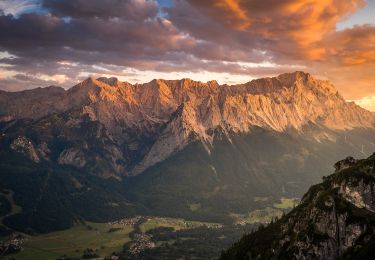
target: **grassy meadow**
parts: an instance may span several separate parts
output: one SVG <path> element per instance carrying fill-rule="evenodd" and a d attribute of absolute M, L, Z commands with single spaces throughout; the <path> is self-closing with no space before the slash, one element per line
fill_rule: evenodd
<path fill-rule="evenodd" d="M 109 255 L 114 251 L 118 252 L 121 251 L 124 244 L 130 241 L 129 233 L 134 229 L 130 226 L 126 226 L 102 223 L 87 223 L 87 225 L 80 225 L 67 230 L 54 232 L 47 234 L 32 236 L 27 236 L 23 251 L 15 255 L 17 260 L 24 260 L 55 259 L 64 255 L 73 256 L 82 256 L 83 252 L 86 248 L 92 248 L 98 255 L 103 256 Z M 111 228 L 118 228 L 118 230 L 113 232 L 109 232 Z"/>

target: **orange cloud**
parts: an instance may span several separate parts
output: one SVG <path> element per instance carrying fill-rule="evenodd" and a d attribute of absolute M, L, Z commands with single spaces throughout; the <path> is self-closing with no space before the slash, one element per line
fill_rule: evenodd
<path fill-rule="evenodd" d="M 363 26 L 358 26 L 338 32 L 334 32 L 322 42 L 326 47 L 327 51 L 326 54 L 329 55 L 327 61 L 332 62 L 346 66 L 357 65 L 361 65 L 366 64 L 375 63 L 375 27 L 370 25 L 361 25 Z"/>
<path fill-rule="evenodd" d="M 207 34 L 206 40 L 218 42 L 222 40 L 215 35 L 219 33 L 225 34 L 226 38 L 233 39 L 233 46 L 240 46 L 243 50 L 250 49 L 264 50 L 274 62 L 284 64 L 297 64 L 306 66 L 307 70 L 332 80 L 347 99 L 360 99 L 371 94 L 375 96 L 375 26 L 371 25 L 356 26 L 352 28 L 341 31 L 336 30 L 337 23 L 354 13 L 366 5 L 366 0 L 264 0 L 260 1 L 254 0 L 187 0 L 192 6 L 215 24 L 223 25 L 223 31 L 217 30 L 216 34 L 209 33 L 210 28 L 198 28 L 199 37 L 205 37 L 204 30 Z M 192 35 L 194 35 L 194 27 L 190 27 Z M 224 40 L 222 44 L 228 44 Z"/>
<path fill-rule="evenodd" d="M 242 30 L 244 30 L 250 26 L 251 22 L 244 9 L 243 10 L 239 2 L 240 1 L 232 0 L 220 0 L 222 1 L 216 1 L 213 5 L 217 8 L 222 9 L 229 15 L 224 16 L 224 19 L 226 23 L 233 26 L 237 29 Z"/>
<path fill-rule="evenodd" d="M 261 1 L 249 0 L 210 0 L 206 1 L 194 0 L 189 0 L 191 4 L 199 8 L 216 21 L 231 27 L 235 30 L 243 30 L 272 42 L 272 46 L 266 46 L 272 50 L 290 57 L 299 57 L 302 59 L 319 60 L 324 58 L 325 53 L 325 46 L 321 46 L 321 41 L 330 33 L 334 31 L 338 22 L 365 5 L 365 0 L 349 0 L 345 1 L 333 0 L 265 0 Z"/>

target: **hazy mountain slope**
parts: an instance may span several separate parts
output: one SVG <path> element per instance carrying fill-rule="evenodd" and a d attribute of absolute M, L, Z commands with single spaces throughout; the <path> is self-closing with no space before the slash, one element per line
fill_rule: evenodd
<path fill-rule="evenodd" d="M 357 161 L 351 158 L 336 163 L 336 173 L 325 178 L 323 183 L 311 187 L 302 199 L 301 203 L 291 212 L 274 223 L 251 234 L 245 236 L 228 250 L 222 254 L 222 259 L 339 259 L 371 259 L 375 250 L 374 246 L 375 240 L 375 196 L 374 192 L 375 184 L 375 154 L 366 159 Z"/>
<path fill-rule="evenodd" d="M 66 103 L 61 102 L 61 98 L 65 95 L 65 89 L 58 87 L 49 87 L 45 88 L 39 88 L 31 90 L 27 90 L 18 92 L 10 92 L 0 91 L 0 121 L 9 121 L 13 119 L 26 118 L 34 118 L 56 112 L 60 112 L 66 109 Z"/>
<path fill-rule="evenodd" d="M 82 220 L 100 221 L 132 215 L 136 212 L 124 197 L 122 185 L 119 181 L 110 178 L 104 179 L 93 175 L 76 167 L 65 165 L 59 165 L 49 161 L 44 160 L 38 163 L 31 160 L 19 153 L 11 149 L 1 149 L 0 154 L 0 194 L 6 194 L 11 190 L 14 194 L 13 198 L 17 206 L 21 208 L 21 211 L 15 211 L 3 220 L 4 224 L 13 229 L 30 233 L 43 233 L 71 227 L 73 224 Z M 9 146 L 8 140 L 0 138 L 0 147 Z M 12 204 L 12 209 L 16 206 Z"/>
<path fill-rule="evenodd" d="M 371 130 L 357 130 L 338 132 L 311 126 L 305 128 L 303 133 L 295 131 L 290 131 L 283 133 L 256 128 L 249 134 L 233 135 L 230 142 L 227 138 L 215 139 L 210 154 L 206 152 L 205 147 L 199 142 L 195 142 L 162 162 L 157 164 L 138 176 L 129 179 L 125 184 L 127 198 L 134 203 L 140 204 L 154 214 L 174 216 L 178 217 L 185 216 L 207 220 L 212 219 L 224 221 L 230 221 L 230 213 L 247 213 L 253 210 L 270 206 L 282 197 L 296 198 L 301 197 L 306 189 L 312 184 L 319 182 L 322 176 L 332 171 L 332 163 L 350 154 L 360 157 L 364 156 L 361 150 L 366 154 L 370 154 L 375 147 L 370 141 L 375 143 L 375 132 Z M 316 139 L 322 132 L 326 134 L 317 143 Z M 199 205 L 199 210 L 192 210 L 190 205 Z M 256 198 L 264 198 L 261 202 Z"/>

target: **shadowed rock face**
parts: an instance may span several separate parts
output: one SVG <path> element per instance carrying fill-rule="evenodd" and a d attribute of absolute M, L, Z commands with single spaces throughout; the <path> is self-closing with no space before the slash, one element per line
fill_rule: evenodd
<path fill-rule="evenodd" d="M 374 252 L 375 234 L 375 154 L 367 159 L 354 161 L 349 165 L 332 175 L 325 178 L 323 183 L 312 187 L 304 196 L 300 204 L 291 212 L 274 223 L 245 237 L 222 255 L 222 259 L 337 259 L 341 257 L 345 259 L 369 259 Z"/>
<path fill-rule="evenodd" d="M 357 160 L 350 156 L 348 157 L 343 160 L 341 160 L 336 163 L 335 162 L 334 168 L 335 166 L 336 171 L 339 171 L 350 167 L 354 165 L 357 161 Z"/>
<path fill-rule="evenodd" d="M 55 113 L 67 113 L 74 110 L 79 112 L 68 115 L 67 124 L 78 125 L 86 115 L 92 122 L 98 122 L 104 127 L 105 135 L 118 146 L 126 146 L 123 152 L 136 154 L 137 159 L 119 158 L 127 162 L 127 174 L 138 174 L 153 165 L 168 158 L 171 154 L 182 149 L 192 142 L 197 140 L 202 142 L 209 154 L 216 134 L 219 130 L 229 138 L 231 134 L 249 133 L 253 127 L 257 127 L 282 132 L 292 129 L 301 130 L 305 125 L 313 123 L 335 130 L 346 130 L 356 128 L 373 128 L 374 118 L 371 113 L 351 103 L 346 102 L 329 82 L 314 79 L 309 73 L 296 72 L 272 78 L 258 79 L 245 84 L 230 86 L 226 85 L 220 86 L 215 80 L 205 83 L 193 81 L 189 79 L 177 80 L 154 80 L 148 83 L 134 85 L 111 78 L 88 79 L 66 91 L 57 87 L 10 93 L 0 92 L 0 120 L 7 121 L 14 119 L 39 119 Z M 115 169 L 124 169 L 116 165 Z"/>

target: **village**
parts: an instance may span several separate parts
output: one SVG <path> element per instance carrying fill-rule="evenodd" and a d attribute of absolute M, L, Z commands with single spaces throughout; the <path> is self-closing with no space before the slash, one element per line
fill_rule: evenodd
<path fill-rule="evenodd" d="M 25 241 L 25 237 L 23 235 L 19 234 L 15 235 L 13 235 L 7 240 L 3 242 L 0 242 L 0 257 L 11 254 L 19 252 L 24 248 L 22 246 Z"/>

